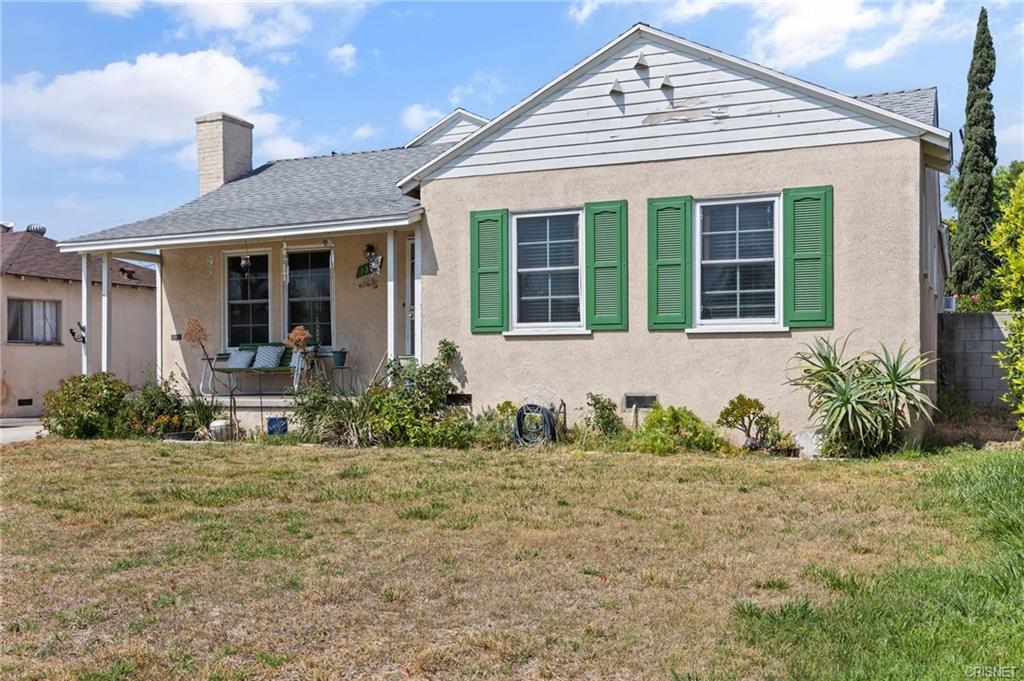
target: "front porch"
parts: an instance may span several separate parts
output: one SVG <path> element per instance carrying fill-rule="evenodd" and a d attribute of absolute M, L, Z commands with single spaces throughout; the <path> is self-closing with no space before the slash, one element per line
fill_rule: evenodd
<path fill-rule="evenodd" d="M 256 357 L 240 356 L 261 346 L 280 345 L 295 326 L 303 325 L 310 333 L 309 345 L 317 350 L 313 369 L 331 381 L 339 391 L 350 392 L 367 383 L 384 360 L 401 356 L 421 357 L 421 336 L 417 322 L 421 257 L 418 220 L 391 228 L 319 229 L 313 234 L 293 229 L 277 238 L 245 234 L 221 236 L 214 241 L 180 238 L 171 244 L 144 244 L 152 247 L 99 250 L 106 261 L 114 257 L 142 261 L 155 268 L 157 284 L 157 374 L 163 378 L 185 379 L 206 394 L 225 395 L 234 384 L 236 395 L 253 396 L 245 399 L 246 409 L 259 407 L 260 394 L 264 408 L 281 409 L 281 397 L 293 386 L 295 374 L 285 365 L 271 372 L 248 371 Z M 109 371 L 112 315 L 108 278 L 104 278 L 100 306 L 101 329 L 86 329 L 82 358 L 82 372 Z M 213 373 L 201 347 L 188 343 L 184 337 L 185 326 L 194 316 L 208 333 L 205 348 L 208 358 L 218 358 L 220 368 L 231 362 L 243 371 Z M 91 366 L 89 350 L 94 343 L 100 345 L 100 367 Z M 81 248 L 84 272 L 88 281 L 89 257 L 97 252 Z M 346 355 L 339 367 L 335 350 Z"/>

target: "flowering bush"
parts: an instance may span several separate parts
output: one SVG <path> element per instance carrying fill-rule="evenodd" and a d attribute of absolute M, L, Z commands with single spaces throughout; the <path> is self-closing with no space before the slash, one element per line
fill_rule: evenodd
<path fill-rule="evenodd" d="M 126 396 L 122 405 L 116 428 L 117 435 L 127 437 L 161 437 L 167 433 L 185 431 L 188 419 L 183 398 L 169 379 L 162 381 L 150 381 Z"/>

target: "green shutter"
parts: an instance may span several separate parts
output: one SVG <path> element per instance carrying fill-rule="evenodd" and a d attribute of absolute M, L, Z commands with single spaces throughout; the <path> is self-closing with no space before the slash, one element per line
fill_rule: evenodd
<path fill-rule="evenodd" d="M 786 189 L 783 195 L 784 227 L 784 324 L 790 327 L 827 327 L 833 324 L 833 192 L 832 186 Z"/>
<path fill-rule="evenodd" d="M 627 205 L 625 200 L 585 204 L 586 218 L 586 300 L 587 328 L 595 330 L 623 330 L 628 328 L 627 283 Z"/>
<path fill-rule="evenodd" d="M 471 331 L 475 333 L 499 333 L 508 329 L 508 211 L 503 209 L 471 212 L 471 232 L 470 236 L 471 256 Z"/>
<path fill-rule="evenodd" d="M 683 197 L 648 199 L 648 329 L 682 329 L 691 327 L 692 296 L 690 286 L 692 279 L 691 259 L 692 247 L 692 197 Z"/>

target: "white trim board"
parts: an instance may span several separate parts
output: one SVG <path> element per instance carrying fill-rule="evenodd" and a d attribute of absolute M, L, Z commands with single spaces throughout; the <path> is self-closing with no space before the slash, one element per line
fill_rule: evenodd
<path fill-rule="evenodd" d="M 422 214 L 422 208 L 417 208 L 406 214 L 338 221 L 275 226 L 243 229 L 222 230 L 155 236 L 134 237 L 58 243 L 59 252 L 78 252 L 113 251 L 181 247 L 215 243 L 254 241 L 260 239 L 283 239 L 337 233 L 393 229 L 410 226 L 418 223 Z"/>
<path fill-rule="evenodd" d="M 940 149 L 942 158 L 936 158 L 931 162 L 948 165 L 951 160 L 951 133 L 814 84 L 801 80 L 687 40 L 643 24 L 637 24 L 591 55 L 435 158 L 429 161 L 398 183 L 403 192 L 413 191 L 422 180 L 429 178 L 475 147 L 492 139 L 492 135 L 508 125 L 566 85 L 607 61 L 606 67 L 618 66 L 617 61 L 634 63 L 637 55 L 629 54 L 616 55 L 617 51 L 627 48 L 631 42 L 639 38 L 648 40 L 668 51 L 680 51 L 693 58 L 689 61 L 676 58 L 675 63 L 701 62 L 711 68 L 723 68 L 743 74 L 776 88 L 790 89 L 799 96 L 810 96 L 828 105 L 838 106 L 852 113 L 880 122 L 883 129 L 898 131 L 898 136 L 915 137 Z M 654 77 L 655 64 L 665 60 L 654 60 L 649 43 L 644 46 L 644 53 L 651 65 L 647 70 Z M 628 90 L 631 81 L 623 77 L 619 82 Z M 705 69 L 687 66 L 688 70 L 701 74 Z M 710 83 L 691 86 L 707 90 Z M 672 91 L 681 90 L 674 81 Z M 735 153 L 719 147 L 718 152 Z M 529 170 L 516 166 L 515 171 Z M 627 161 L 604 161 L 614 163 Z"/>
<path fill-rule="evenodd" d="M 460 107 L 455 109 L 405 145 L 404 149 L 434 143 L 441 143 L 443 135 L 449 128 L 453 129 L 460 123 L 467 123 L 476 128 L 486 124 L 489 120 Z"/>

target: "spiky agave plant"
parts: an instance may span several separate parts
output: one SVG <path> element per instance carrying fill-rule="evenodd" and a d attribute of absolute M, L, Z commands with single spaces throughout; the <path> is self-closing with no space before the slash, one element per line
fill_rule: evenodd
<path fill-rule="evenodd" d="M 849 336 L 839 340 L 818 337 L 793 357 L 798 363 L 791 369 L 799 373 L 787 383 L 808 390 L 808 401 L 812 415 L 823 432 L 826 451 L 856 455 L 868 455 L 888 450 L 898 445 L 914 418 L 930 418 L 930 410 L 935 407 L 921 388 L 931 382 L 920 377 L 921 370 L 933 361 L 921 356 L 912 356 L 902 343 L 896 354 L 891 352 L 882 344 L 881 352 L 861 353 L 849 358 L 844 357 Z"/>

